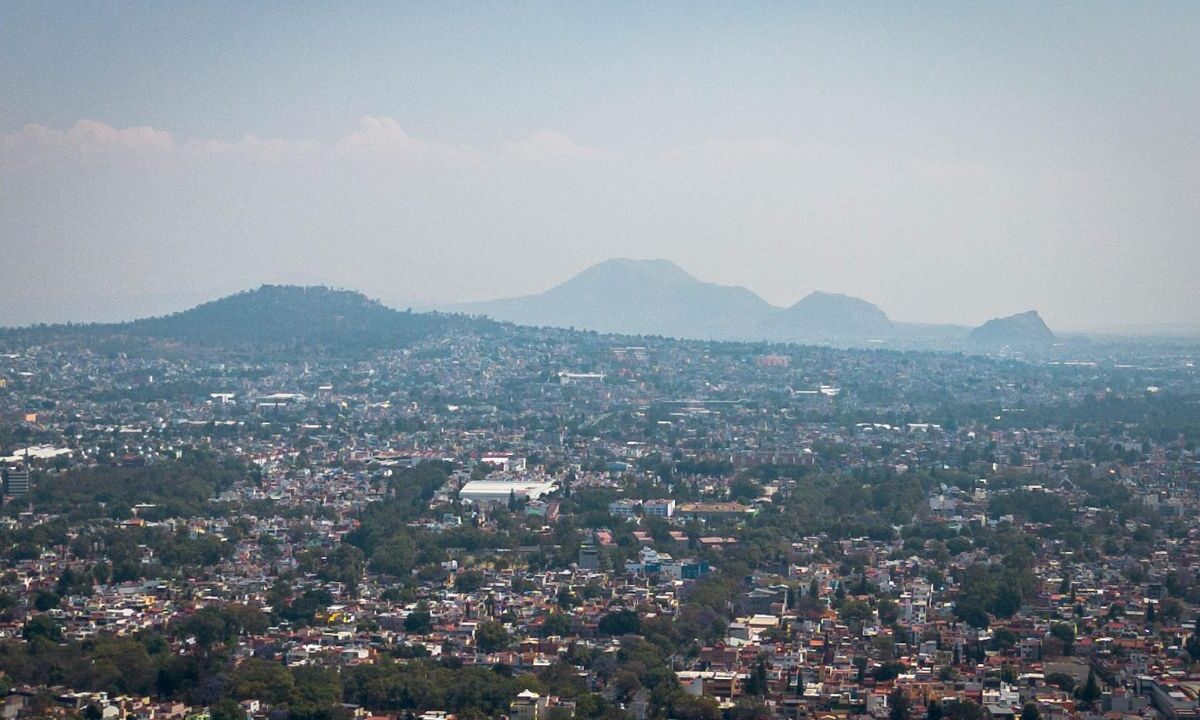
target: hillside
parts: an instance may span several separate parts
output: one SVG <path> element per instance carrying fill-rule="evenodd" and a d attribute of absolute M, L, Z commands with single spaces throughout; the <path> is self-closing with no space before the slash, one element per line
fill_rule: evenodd
<path fill-rule="evenodd" d="M 1054 342 L 1056 337 L 1036 311 L 1031 310 L 1020 314 L 990 320 L 971 331 L 968 337 L 969 343 L 982 347 L 1027 346 L 1046 345 Z"/>
<path fill-rule="evenodd" d="M 845 341 L 885 339 L 895 334 L 896 329 L 886 314 L 878 307 L 864 300 L 840 294 L 813 292 L 790 307 L 772 314 L 763 326 L 767 336 L 773 339 L 788 340 L 812 340 Z"/>
<path fill-rule="evenodd" d="M 140 338 L 190 346 L 269 352 L 328 352 L 352 354 L 379 348 L 403 346 L 454 326 L 479 322 L 432 313 L 401 312 L 387 307 L 358 293 L 321 287 L 266 285 L 202 304 L 191 309 L 165 316 L 115 324 L 59 325 L 7 330 L 6 336 L 73 335 L 135 341 Z"/>

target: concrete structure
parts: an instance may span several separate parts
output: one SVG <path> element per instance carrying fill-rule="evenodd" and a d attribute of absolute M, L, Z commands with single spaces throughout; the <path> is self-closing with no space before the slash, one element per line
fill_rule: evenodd
<path fill-rule="evenodd" d="M 549 699 L 531 690 L 524 690 L 517 695 L 510 707 L 510 717 L 514 720 L 539 720 L 547 715 Z"/>
<path fill-rule="evenodd" d="M 22 467 L 9 468 L 5 473 L 5 493 L 14 497 L 20 497 L 26 495 L 30 489 L 30 474 L 28 468 Z"/>
<path fill-rule="evenodd" d="M 626 519 L 634 517 L 640 504 L 638 501 L 630 499 L 620 499 L 609 503 L 609 512 L 612 516 Z"/>
<path fill-rule="evenodd" d="M 460 491 L 459 496 L 462 501 L 480 504 L 508 502 L 510 498 L 538 500 L 557 489 L 557 485 L 552 481 L 516 480 L 479 480 L 466 483 Z"/>
<path fill-rule="evenodd" d="M 665 498 L 659 499 L 648 500 L 643 503 L 643 514 L 646 516 L 669 518 L 673 516 L 675 511 L 675 499 Z"/>

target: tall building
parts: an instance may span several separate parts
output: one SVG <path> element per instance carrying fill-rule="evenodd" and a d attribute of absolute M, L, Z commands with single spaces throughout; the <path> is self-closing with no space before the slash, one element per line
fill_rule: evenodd
<path fill-rule="evenodd" d="M 5 473 L 5 493 L 14 497 L 19 497 L 28 493 L 30 488 L 30 474 L 28 468 L 24 466 L 21 466 L 8 469 Z"/>
<path fill-rule="evenodd" d="M 598 571 L 600 567 L 599 551 L 596 547 L 589 545 L 580 546 L 579 553 L 578 564 L 581 569 L 594 571 Z"/>

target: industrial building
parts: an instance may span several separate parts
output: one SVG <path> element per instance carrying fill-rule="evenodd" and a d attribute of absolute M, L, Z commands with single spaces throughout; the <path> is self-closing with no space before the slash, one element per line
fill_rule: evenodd
<path fill-rule="evenodd" d="M 466 483 L 460 491 L 459 496 L 463 502 L 472 502 L 480 504 L 508 502 L 511 498 L 537 500 L 557 489 L 556 482 L 548 480 L 477 480 Z"/>

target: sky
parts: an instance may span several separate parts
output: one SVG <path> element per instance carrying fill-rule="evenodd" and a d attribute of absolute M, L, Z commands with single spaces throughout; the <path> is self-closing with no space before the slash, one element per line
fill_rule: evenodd
<path fill-rule="evenodd" d="M 968 324 L 1035 308 L 1056 331 L 1200 324 L 1200 2 L 699 3 L 70 3 L 0 2 L 0 325 L 123 319 L 171 311 L 263 283 L 327 284 L 363 291 L 394 306 L 423 306 L 537 293 L 608 257 L 669 258 L 705 281 L 744 286 L 782 307 L 815 290 L 852 294 L 876 303 L 895 320 Z"/>

